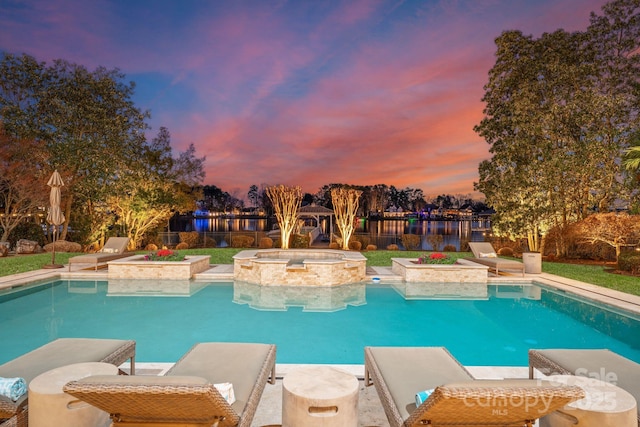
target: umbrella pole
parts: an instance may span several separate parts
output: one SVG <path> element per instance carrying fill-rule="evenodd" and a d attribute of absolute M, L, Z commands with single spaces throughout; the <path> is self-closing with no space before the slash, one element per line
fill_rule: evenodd
<path fill-rule="evenodd" d="M 54 225 L 53 235 L 53 239 L 52 256 L 51 264 L 47 265 L 44 265 L 43 268 L 49 269 L 58 268 L 62 268 L 63 266 L 64 265 L 55 264 L 55 251 L 56 235 L 57 227 L 59 226 Z"/>
<path fill-rule="evenodd" d="M 54 265 L 55 265 L 55 254 L 56 240 L 56 236 L 57 226 L 54 225 L 53 232 L 53 239 L 52 256 L 52 260 L 51 264 Z"/>

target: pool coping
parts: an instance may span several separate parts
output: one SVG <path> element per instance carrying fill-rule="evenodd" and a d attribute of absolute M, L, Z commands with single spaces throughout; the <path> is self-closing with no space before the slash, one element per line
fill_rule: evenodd
<path fill-rule="evenodd" d="M 534 282 L 592 300 L 636 314 L 640 315 L 640 296 L 633 295 L 587 283 L 558 276 L 549 273 L 517 275 L 506 274 L 498 276 L 490 273 L 487 281 L 487 285 L 497 285 L 530 284 Z M 107 270 L 82 269 L 70 271 L 65 268 L 55 270 L 49 269 L 40 269 L 22 273 L 0 277 L 0 290 L 16 287 L 43 280 L 58 279 L 73 279 L 108 280 Z M 207 270 L 194 276 L 195 281 L 226 281 L 233 280 L 233 264 L 213 265 Z M 367 267 L 366 281 L 373 281 L 374 278 L 378 278 L 382 281 L 400 281 L 402 277 L 392 272 L 390 267 Z"/>

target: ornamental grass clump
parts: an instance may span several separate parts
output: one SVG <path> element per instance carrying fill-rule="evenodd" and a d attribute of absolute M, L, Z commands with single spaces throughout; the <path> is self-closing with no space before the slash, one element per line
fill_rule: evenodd
<path fill-rule="evenodd" d="M 456 259 L 445 254 L 437 252 L 428 255 L 424 254 L 418 258 L 418 264 L 454 264 L 456 261 Z"/>
<path fill-rule="evenodd" d="M 155 252 L 152 252 L 144 256 L 145 261 L 184 261 L 186 257 L 182 254 L 169 249 L 162 249 Z"/>

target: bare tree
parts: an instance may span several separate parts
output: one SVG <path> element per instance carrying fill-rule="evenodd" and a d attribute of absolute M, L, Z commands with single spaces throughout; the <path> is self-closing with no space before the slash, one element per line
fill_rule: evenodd
<path fill-rule="evenodd" d="M 599 242 L 604 243 L 616 249 L 616 259 L 618 259 L 623 247 L 637 247 L 640 242 L 640 215 L 629 215 L 625 213 L 612 213 L 604 213 L 594 214 L 575 224 L 576 229 L 583 242 L 593 244 Z"/>
<path fill-rule="evenodd" d="M 300 187 L 288 187 L 281 184 L 276 186 L 271 186 L 266 188 L 266 192 L 273 205 L 275 213 L 281 232 L 281 246 L 284 250 L 289 248 L 289 240 L 297 225 L 298 213 L 301 204 L 302 196 L 302 192 Z"/>
<path fill-rule="evenodd" d="M 355 189 L 342 187 L 340 188 L 333 188 L 331 191 L 332 202 L 336 218 L 336 222 L 342 237 L 342 246 L 343 250 L 349 250 L 349 241 L 355 229 L 355 220 L 359 205 L 359 199 L 362 191 Z"/>
<path fill-rule="evenodd" d="M 42 152 L 42 143 L 35 140 L 16 140 L 5 135 L 4 131 L 0 127 L 0 213 L 4 213 L 0 217 L 0 242 L 7 241 L 11 232 L 20 224 L 26 221 L 37 219 L 36 213 L 40 207 L 46 206 L 49 189 L 46 185 L 46 172 L 42 169 L 45 162 L 41 156 Z"/>

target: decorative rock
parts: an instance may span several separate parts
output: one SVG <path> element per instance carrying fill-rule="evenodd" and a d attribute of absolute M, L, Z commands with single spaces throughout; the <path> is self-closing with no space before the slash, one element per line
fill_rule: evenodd
<path fill-rule="evenodd" d="M 0 242 L 0 257 L 4 257 L 8 256 L 9 249 L 7 245 L 1 244 L 6 242 Z M 7 241 L 6 243 L 8 243 Z"/>
<path fill-rule="evenodd" d="M 82 246 L 78 243 L 74 242 L 70 242 L 63 240 L 59 240 L 55 242 L 55 248 L 56 252 L 82 252 Z M 44 250 L 47 252 L 52 252 L 54 243 L 49 243 L 44 246 Z"/>
<path fill-rule="evenodd" d="M 150 243 L 145 248 L 145 250 L 150 251 L 157 251 L 158 249 L 157 245 Z"/>
<path fill-rule="evenodd" d="M 30 254 L 37 253 L 39 246 L 37 242 L 24 239 L 19 239 L 16 244 L 16 254 Z"/>

